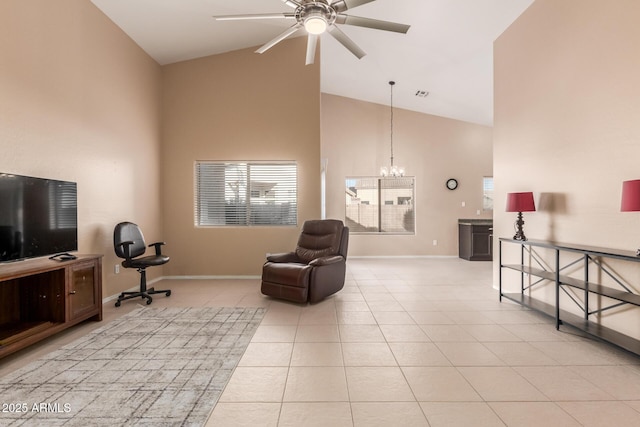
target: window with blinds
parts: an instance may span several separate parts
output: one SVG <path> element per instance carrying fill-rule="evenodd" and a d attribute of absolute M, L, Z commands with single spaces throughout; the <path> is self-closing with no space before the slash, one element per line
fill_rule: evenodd
<path fill-rule="evenodd" d="M 493 177 L 483 177 L 483 210 L 493 210 L 494 185 Z"/>
<path fill-rule="evenodd" d="M 415 234 L 415 177 L 384 178 L 378 177 L 346 177 L 346 207 L 345 218 L 351 232 L 361 233 Z"/>
<path fill-rule="evenodd" d="M 297 164 L 293 162 L 226 162 L 200 161 L 195 164 L 195 226 L 249 226 L 272 225 L 297 225 Z"/>

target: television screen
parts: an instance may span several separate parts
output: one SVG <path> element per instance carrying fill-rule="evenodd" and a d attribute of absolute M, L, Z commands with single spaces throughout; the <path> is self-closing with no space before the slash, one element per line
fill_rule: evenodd
<path fill-rule="evenodd" d="M 12 261 L 55 254 L 77 250 L 77 183 L 71 182 L 0 173 L 0 262 Z"/>

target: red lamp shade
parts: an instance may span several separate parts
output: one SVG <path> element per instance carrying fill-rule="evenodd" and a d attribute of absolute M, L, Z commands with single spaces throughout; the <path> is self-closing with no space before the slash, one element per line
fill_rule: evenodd
<path fill-rule="evenodd" d="M 632 180 L 623 182 L 621 204 L 621 211 L 640 211 L 640 180 Z"/>
<path fill-rule="evenodd" d="M 536 211 L 532 192 L 518 192 L 516 193 L 508 193 L 507 196 L 506 212 L 523 212 Z"/>

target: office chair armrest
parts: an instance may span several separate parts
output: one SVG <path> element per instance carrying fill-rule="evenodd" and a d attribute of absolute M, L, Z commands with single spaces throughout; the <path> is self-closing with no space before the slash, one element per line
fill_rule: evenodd
<path fill-rule="evenodd" d="M 126 260 L 130 260 L 131 259 L 130 252 L 130 245 L 134 244 L 134 242 L 132 241 L 123 241 L 125 242 L 121 242 L 118 246 L 121 246 Z"/>
<path fill-rule="evenodd" d="M 344 257 L 340 255 L 336 255 L 334 256 L 329 256 L 317 258 L 308 263 L 310 264 L 309 265 L 316 267 L 344 262 Z"/>
<path fill-rule="evenodd" d="M 155 247 L 155 254 L 158 255 L 162 255 L 161 250 L 161 246 L 165 245 L 167 243 L 163 242 L 158 242 L 148 245 L 148 247 Z"/>
<path fill-rule="evenodd" d="M 288 253 L 267 254 L 267 261 L 271 262 L 280 263 L 292 263 L 290 262 L 296 263 L 301 261 L 299 259 L 293 251 Z"/>

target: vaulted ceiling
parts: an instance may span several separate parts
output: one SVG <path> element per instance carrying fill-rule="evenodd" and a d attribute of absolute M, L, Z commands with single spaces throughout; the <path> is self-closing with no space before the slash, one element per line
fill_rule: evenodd
<path fill-rule="evenodd" d="M 377 0 L 346 10 L 346 14 L 412 25 L 407 34 L 403 34 L 346 25 L 339 26 L 367 55 L 359 60 L 328 34 L 321 35 L 321 92 L 383 104 L 389 104 L 389 80 L 394 80 L 394 107 L 402 108 L 491 126 L 493 119 L 493 41 L 535 0 Z M 274 38 L 293 23 L 288 19 L 229 21 L 216 21 L 211 16 L 287 12 L 294 11 L 281 0 L 92 0 L 92 2 L 161 65 L 261 45 Z M 430 92 L 426 97 L 415 96 L 418 91 Z M 293 35 L 304 35 L 304 29 Z M 306 61 L 302 54 L 299 61 Z"/>

